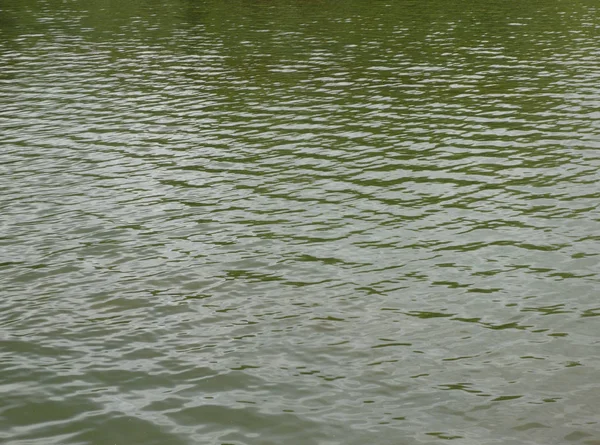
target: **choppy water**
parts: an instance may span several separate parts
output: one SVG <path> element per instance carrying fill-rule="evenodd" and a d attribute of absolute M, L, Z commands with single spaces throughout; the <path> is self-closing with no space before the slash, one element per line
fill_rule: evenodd
<path fill-rule="evenodd" d="M 313 1 L 187 0 L 112 2 L 8 0 L 0 3 L 0 441 L 9 445 L 92 444 L 299 444 L 434 444 L 453 439 L 460 444 L 600 444 L 600 367 L 598 316 L 600 312 L 600 25 L 597 3 L 580 1 Z"/>

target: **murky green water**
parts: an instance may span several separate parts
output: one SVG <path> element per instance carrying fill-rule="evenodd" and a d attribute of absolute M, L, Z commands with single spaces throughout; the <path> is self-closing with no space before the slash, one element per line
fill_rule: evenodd
<path fill-rule="evenodd" d="M 0 9 L 0 442 L 10 445 L 176 445 L 191 444 L 280 445 L 400 445 L 452 443 L 475 445 L 600 444 L 600 110 L 600 23 L 598 2 L 573 0 L 517 1 L 149 0 L 115 1 L 1 0 Z"/>

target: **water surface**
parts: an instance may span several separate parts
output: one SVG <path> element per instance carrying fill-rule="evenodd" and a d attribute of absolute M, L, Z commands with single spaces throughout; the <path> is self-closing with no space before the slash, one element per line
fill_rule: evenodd
<path fill-rule="evenodd" d="M 598 328 L 600 277 L 600 50 L 598 7 L 593 1 L 458 1 L 208 0 L 63 1 L 5 0 L 0 8 L 0 440 L 9 445 L 129 444 L 302 445 L 422 444 L 453 443 L 485 445 L 600 444 Z"/>

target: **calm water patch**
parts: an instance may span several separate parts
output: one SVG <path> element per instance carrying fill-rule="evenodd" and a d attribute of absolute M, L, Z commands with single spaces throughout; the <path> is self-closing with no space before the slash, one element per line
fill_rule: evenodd
<path fill-rule="evenodd" d="M 0 4 L 0 441 L 9 445 L 126 444 L 304 445 L 433 444 L 451 440 L 461 444 L 600 444 L 598 328 L 600 277 L 600 52 L 598 5 L 591 1 L 480 1 L 182 0 L 114 2 L 7 0 Z"/>

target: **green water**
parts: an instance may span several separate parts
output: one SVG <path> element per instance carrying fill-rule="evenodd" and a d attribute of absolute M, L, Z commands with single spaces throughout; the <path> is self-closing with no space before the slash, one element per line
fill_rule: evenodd
<path fill-rule="evenodd" d="M 600 23 L 598 2 L 573 0 L 518 1 L 200 0 L 0 0 L 0 442 L 9 445 L 365 445 L 463 444 L 468 445 L 600 445 L 600 353 Z"/>

